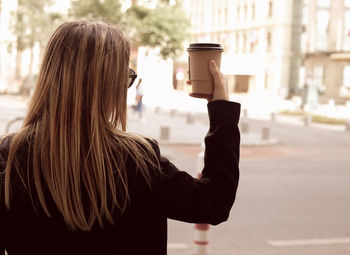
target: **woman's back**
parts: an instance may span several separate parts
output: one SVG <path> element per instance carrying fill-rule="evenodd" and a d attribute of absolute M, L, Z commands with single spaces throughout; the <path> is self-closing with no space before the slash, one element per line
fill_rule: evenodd
<path fill-rule="evenodd" d="M 113 214 L 114 220 L 114 225 L 105 220 L 103 229 L 96 223 L 90 231 L 77 230 L 73 231 L 67 226 L 48 189 L 44 187 L 44 194 L 51 217 L 47 216 L 40 205 L 38 198 L 32 190 L 33 198 L 31 198 L 27 189 L 16 171 L 12 172 L 11 181 L 13 198 L 11 202 L 10 210 L 3 210 L 4 206 L 1 207 L 0 225 L 1 225 L 0 233 L 3 238 L 1 242 L 5 243 L 8 254 L 108 254 L 139 254 L 145 251 L 149 254 L 166 254 L 166 216 L 160 214 L 159 206 L 156 201 L 155 197 L 142 176 L 136 171 L 136 164 L 130 159 L 127 163 L 129 187 L 132 187 L 130 194 L 130 202 L 123 214 L 115 210 Z M 30 186 L 34 187 L 33 175 L 31 169 L 27 172 L 26 168 L 20 168 L 22 177 L 31 179 Z M 21 166 L 27 166 L 27 145 L 20 149 Z M 5 140 L 1 150 L 1 155 L 5 155 L 6 151 Z"/>
<path fill-rule="evenodd" d="M 205 139 L 206 147 L 204 167 L 200 181 L 178 168 L 161 156 L 157 142 L 126 132 L 126 103 L 127 89 L 131 86 L 129 65 L 130 47 L 127 39 L 118 29 L 99 23 L 80 21 L 63 23 L 54 33 L 45 52 L 36 88 L 23 125 L 19 131 L 0 140 L 0 252 L 6 248 L 9 255 L 24 254 L 116 254 L 166 254 L 167 229 L 166 218 L 188 222 L 218 224 L 226 220 L 234 201 L 239 179 L 239 147 L 240 137 L 238 127 L 240 104 L 228 102 L 227 87 L 222 79 L 216 66 L 211 66 L 218 94 L 214 93 L 213 101 L 208 104 L 210 127 Z"/>

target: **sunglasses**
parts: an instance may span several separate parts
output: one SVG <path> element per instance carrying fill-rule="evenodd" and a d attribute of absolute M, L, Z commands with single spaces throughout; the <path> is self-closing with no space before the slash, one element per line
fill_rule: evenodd
<path fill-rule="evenodd" d="M 135 80 L 137 77 L 137 75 L 135 71 L 131 68 L 129 68 L 129 83 L 128 88 L 130 88 L 133 84 Z"/>

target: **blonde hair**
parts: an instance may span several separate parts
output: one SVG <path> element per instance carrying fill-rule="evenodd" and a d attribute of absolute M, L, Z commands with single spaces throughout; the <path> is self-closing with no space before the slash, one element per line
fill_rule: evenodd
<path fill-rule="evenodd" d="M 127 182 L 126 159 L 131 157 L 136 164 L 136 168 L 142 173 L 147 183 L 151 186 L 149 167 L 159 168 L 157 157 L 149 142 L 139 136 L 126 132 L 127 92 L 129 77 L 129 67 L 130 47 L 129 42 L 120 30 L 104 23 L 84 21 L 69 21 L 59 26 L 50 39 L 43 58 L 42 65 L 27 115 L 20 131 L 14 134 L 11 140 L 10 149 L 5 172 L 5 205 L 10 208 L 10 173 L 13 167 L 20 174 L 17 156 L 19 149 L 24 143 L 29 142 L 28 162 L 32 165 L 36 193 L 43 209 L 47 216 L 51 216 L 47 206 L 43 190 L 43 181 L 45 182 L 56 205 L 70 229 L 90 230 L 97 220 L 102 228 L 104 220 L 113 223 L 113 212 L 116 207 L 122 214 L 130 199 Z M 30 189 L 29 181 L 22 179 L 23 183 Z M 82 194 L 87 194 L 87 200 Z"/>

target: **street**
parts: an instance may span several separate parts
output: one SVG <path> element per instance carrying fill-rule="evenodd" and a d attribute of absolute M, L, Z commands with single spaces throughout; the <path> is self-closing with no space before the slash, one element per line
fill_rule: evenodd
<path fill-rule="evenodd" d="M 288 124 L 280 122 L 272 122 L 250 119 L 251 132 L 259 132 L 263 126 L 269 125 L 271 129 L 271 134 L 279 140 L 278 144 L 262 147 L 242 146 L 240 167 L 241 175 L 236 201 L 233 207 L 228 221 L 218 226 L 211 227 L 209 231 L 209 239 L 208 254 L 215 255 L 265 255 L 284 254 L 289 255 L 296 254 L 341 255 L 350 254 L 350 132 L 338 131 Z M 196 159 L 201 149 L 200 144 L 161 143 L 161 153 L 170 159 L 177 167 L 190 173 L 195 176 L 197 171 Z M 194 225 L 169 220 L 168 228 L 168 255 L 182 255 L 194 253 Z M 4 132 L 5 125 L 10 119 L 24 114 L 25 110 L 23 106 L 7 107 L 0 105 L 0 134 Z M 148 130 L 146 126 L 158 125 L 157 117 L 152 111 L 146 111 L 145 116 L 144 130 Z M 207 124 L 198 122 L 194 125 L 201 135 Z M 184 122 L 184 117 L 176 115 L 171 118 L 174 122 Z M 135 117 L 130 119 L 130 126 L 137 126 L 138 121 Z M 189 128 L 183 132 L 191 132 L 194 130 Z"/>
<path fill-rule="evenodd" d="M 272 128 L 272 133 L 281 141 L 278 145 L 270 147 L 241 147 L 241 175 L 237 198 L 228 221 L 218 226 L 211 227 L 209 234 L 210 243 L 208 249 L 208 254 L 228 255 L 235 254 L 247 255 L 254 254 L 316 254 L 321 255 L 350 254 L 350 156 L 350 133 L 330 131 L 275 123 Z M 191 241 L 194 235 L 193 227 L 182 223 L 169 221 L 169 243 L 184 243 L 193 248 Z M 172 160 L 179 167 L 186 170 L 195 168 L 195 158 L 186 153 L 182 155 L 171 153 L 179 156 Z M 188 254 L 189 250 L 169 249 L 169 254 Z M 261 121 L 250 121 L 252 126 L 257 130 L 267 122 Z M 170 149 L 181 152 L 175 148 Z M 170 148 L 166 146 L 165 151 Z"/>

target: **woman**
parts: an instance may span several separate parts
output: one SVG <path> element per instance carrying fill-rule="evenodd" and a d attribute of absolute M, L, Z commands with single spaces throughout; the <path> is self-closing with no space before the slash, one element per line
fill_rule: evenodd
<path fill-rule="evenodd" d="M 50 39 L 43 60 L 37 84 L 22 128 L 16 133 L 0 140 L 0 250 L 6 249 L 9 255 L 26 254 L 166 254 L 167 230 L 167 218 L 188 222 L 218 224 L 227 219 L 235 197 L 239 175 L 238 165 L 239 157 L 239 132 L 237 126 L 240 110 L 239 104 L 228 102 L 227 82 L 214 64 L 210 65 L 215 84 L 214 96 L 208 107 L 210 122 L 210 129 L 205 139 L 206 145 L 205 164 L 200 181 L 181 171 L 161 156 L 157 142 L 126 132 L 127 89 L 136 77 L 129 69 L 130 46 L 125 36 L 117 29 L 102 23 L 74 21 L 60 25 Z"/>
<path fill-rule="evenodd" d="M 134 110 L 136 112 L 138 112 L 139 117 L 142 121 L 143 117 L 142 112 L 142 101 L 144 94 L 142 82 L 142 78 L 140 78 L 136 86 L 136 95 L 135 99 L 136 103 Z"/>

